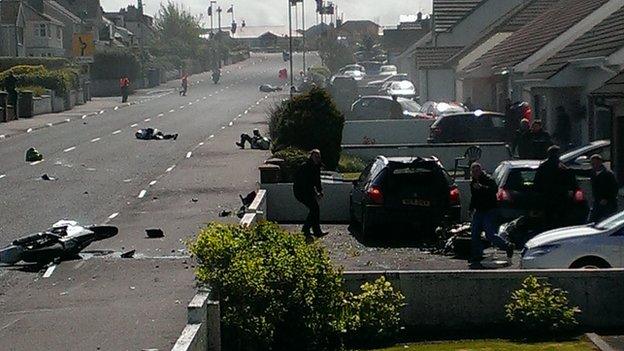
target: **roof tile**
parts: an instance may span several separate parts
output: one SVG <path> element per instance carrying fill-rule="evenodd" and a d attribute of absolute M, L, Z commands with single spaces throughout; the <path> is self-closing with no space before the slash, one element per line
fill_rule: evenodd
<path fill-rule="evenodd" d="M 460 22 L 479 6 L 487 0 L 433 0 L 433 14 L 435 30 L 437 32 L 450 32 L 455 25 Z"/>

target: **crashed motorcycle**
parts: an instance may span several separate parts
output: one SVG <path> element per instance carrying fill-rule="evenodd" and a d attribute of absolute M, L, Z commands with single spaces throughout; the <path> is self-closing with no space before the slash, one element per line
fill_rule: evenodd
<path fill-rule="evenodd" d="M 58 260 L 63 260 L 75 258 L 78 254 L 92 243 L 113 237 L 118 234 L 118 228 L 113 226 L 82 226 L 74 221 L 63 220 L 56 223 L 50 229 L 15 240 L 9 245 L 0 250 L 0 263 L 13 265 L 21 261 L 28 263 L 44 264 Z"/>

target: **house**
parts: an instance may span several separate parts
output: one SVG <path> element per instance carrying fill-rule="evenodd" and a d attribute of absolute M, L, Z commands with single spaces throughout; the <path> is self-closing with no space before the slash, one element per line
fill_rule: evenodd
<path fill-rule="evenodd" d="M 103 25 L 99 32 L 99 38 L 98 46 L 121 47 L 131 47 L 136 44 L 135 37 L 134 33 L 130 31 L 122 26 L 118 25 L 107 17 L 103 17 L 102 20 Z"/>
<path fill-rule="evenodd" d="M 34 0 L 36 2 L 41 2 L 43 5 L 43 13 L 47 14 L 63 23 L 64 27 L 63 44 L 64 56 L 68 57 L 72 57 L 72 50 L 73 34 L 82 32 L 82 20 L 77 16 L 54 0 Z M 33 0 L 29 0 L 32 4 Z"/>
<path fill-rule="evenodd" d="M 529 0 L 464 0 L 460 1 L 452 0 L 433 0 L 432 30 L 417 42 L 412 45 L 400 55 L 396 59 L 398 67 L 410 75 L 410 79 L 416 83 L 419 88 L 421 101 L 434 100 L 456 100 L 455 85 L 455 69 L 447 62 L 465 48 L 482 38 L 484 33 L 504 15 L 528 1 Z"/>
<path fill-rule="evenodd" d="M 99 0 L 56 0 L 60 5 L 70 11 L 76 16 L 82 20 L 82 28 L 84 33 L 92 33 L 96 42 L 100 40 L 99 35 L 100 31 L 104 26 L 103 15 L 103 11 Z"/>
<path fill-rule="evenodd" d="M 377 24 L 369 20 L 350 20 L 343 23 L 336 28 L 337 34 L 341 39 L 345 40 L 348 44 L 354 45 L 357 43 L 361 43 L 365 38 L 370 37 L 375 39 L 379 37 L 380 31 L 380 26 Z"/>
<path fill-rule="evenodd" d="M 463 90 L 475 104 L 504 111 L 506 102 L 523 100 L 531 103 L 537 117 L 543 120 L 550 132 L 555 132 L 557 122 L 556 109 L 563 106 L 573 118 L 572 143 L 580 145 L 597 138 L 609 138 L 611 134 L 613 114 L 607 109 L 593 104 L 591 93 L 616 75 L 624 65 L 624 3 L 620 0 L 561 0 L 458 72 L 463 81 Z"/>
<path fill-rule="evenodd" d="M 24 33 L 26 26 L 26 20 L 24 15 L 24 11 L 19 1 L 4 1 L 0 1 L 0 56 L 21 57 L 26 55 L 26 49 L 24 43 Z"/>
<path fill-rule="evenodd" d="M 289 26 L 246 26 L 240 28 L 233 34 L 230 36 L 235 40 L 245 44 L 255 50 L 281 50 L 289 47 Z M 300 44 L 302 36 L 301 33 L 293 29 L 292 35 L 294 43 L 292 44 L 296 47 Z"/>
<path fill-rule="evenodd" d="M 114 23 L 118 27 L 124 28 L 133 34 L 134 44 L 141 46 L 142 45 L 146 45 L 153 41 L 156 35 L 157 31 L 154 25 L 154 18 L 150 16 L 143 14 L 142 10 L 130 4 L 126 9 L 122 9 L 118 12 L 108 12 L 104 14 L 104 17 Z"/>
<path fill-rule="evenodd" d="M 418 13 L 415 20 L 400 22 L 396 28 L 387 28 L 383 30 L 383 35 L 381 39 L 381 42 L 384 49 L 388 54 L 389 63 L 395 63 L 394 59 L 402 53 L 412 44 L 416 42 L 426 35 L 431 29 L 431 18 L 423 18 L 423 13 Z"/>

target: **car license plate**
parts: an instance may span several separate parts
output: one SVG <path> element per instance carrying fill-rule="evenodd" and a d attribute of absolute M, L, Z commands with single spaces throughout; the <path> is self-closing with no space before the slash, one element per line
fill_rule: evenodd
<path fill-rule="evenodd" d="M 404 205 L 418 206 L 421 207 L 430 207 L 431 204 L 430 201 L 426 200 L 412 199 L 404 199 L 403 202 Z"/>

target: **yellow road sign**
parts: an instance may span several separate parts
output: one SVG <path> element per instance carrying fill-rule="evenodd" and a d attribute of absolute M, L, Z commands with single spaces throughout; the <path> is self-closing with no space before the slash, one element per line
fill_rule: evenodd
<path fill-rule="evenodd" d="M 72 46 L 72 52 L 74 57 L 93 57 L 95 50 L 95 45 L 93 33 L 74 33 L 73 37 Z"/>

